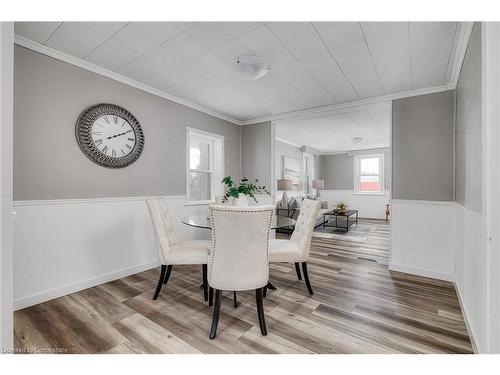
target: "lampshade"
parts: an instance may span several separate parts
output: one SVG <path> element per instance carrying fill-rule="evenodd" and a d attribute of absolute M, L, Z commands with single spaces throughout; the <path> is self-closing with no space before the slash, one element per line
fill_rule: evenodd
<path fill-rule="evenodd" d="M 290 179 L 281 179 L 277 180 L 277 189 L 280 191 L 292 190 L 293 188 L 293 181 Z"/>
<path fill-rule="evenodd" d="M 317 189 L 324 189 L 324 180 L 313 180 L 312 183 L 312 188 Z"/>

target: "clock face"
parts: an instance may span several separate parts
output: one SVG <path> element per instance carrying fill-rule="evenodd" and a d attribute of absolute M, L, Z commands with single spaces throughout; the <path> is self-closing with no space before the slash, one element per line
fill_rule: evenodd
<path fill-rule="evenodd" d="M 94 122 L 91 128 L 92 140 L 96 148 L 101 152 L 109 157 L 116 158 L 127 156 L 133 151 L 136 143 L 136 138 L 134 130 L 127 120 L 117 115 L 104 115 L 97 118 Z"/>
<path fill-rule="evenodd" d="M 111 104 L 98 104 L 88 108 L 81 113 L 77 121 L 75 129 L 75 133 L 77 141 L 81 149 L 86 156 L 97 164 L 105 167 L 114 168 L 121 168 L 129 165 L 136 161 L 141 155 L 144 145 L 144 135 L 141 126 L 136 118 L 124 108 Z"/>

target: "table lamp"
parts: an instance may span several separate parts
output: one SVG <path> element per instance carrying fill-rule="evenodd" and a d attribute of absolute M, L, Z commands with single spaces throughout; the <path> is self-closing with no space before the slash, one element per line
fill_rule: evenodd
<path fill-rule="evenodd" d="M 319 190 L 324 189 L 324 180 L 313 180 L 312 183 L 312 188 L 316 189 L 316 198 L 318 199 L 320 196 Z"/>
<path fill-rule="evenodd" d="M 283 193 L 280 205 L 282 209 L 283 208 L 287 209 L 288 207 L 288 200 L 287 191 L 293 189 L 293 181 L 290 179 L 278 179 L 277 182 L 277 190 L 279 191 L 283 191 Z"/>

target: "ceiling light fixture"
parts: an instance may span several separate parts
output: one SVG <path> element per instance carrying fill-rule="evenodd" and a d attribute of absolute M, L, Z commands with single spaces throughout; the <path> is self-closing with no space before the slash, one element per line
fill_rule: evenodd
<path fill-rule="evenodd" d="M 253 56 L 241 56 L 236 59 L 238 72 L 241 78 L 247 80 L 257 80 L 263 77 L 269 70 L 268 66 L 261 57 Z"/>
<path fill-rule="evenodd" d="M 351 139 L 352 143 L 357 143 L 361 142 L 363 138 L 361 137 L 354 137 Z"/>

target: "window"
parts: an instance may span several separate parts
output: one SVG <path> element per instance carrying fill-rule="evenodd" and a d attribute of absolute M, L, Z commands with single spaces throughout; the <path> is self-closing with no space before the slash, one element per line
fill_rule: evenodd
<path fill-rule="evenodd" d="M 215 202 L 215 195 L 221 195 L 223 191 L 222 181 L 224 170 L 224 137 L 195 129 L 187 128 L 186 140 L 187 148 L 187 176 L 186 187 L 187 185 L 186 200 L 187 204 L 203 204 Z"/>
<path fill-rule="evenodd" d="M 384 154 L 373 154 L 371 155 L 355 155 L 355 192 L 359 194 L 384 194 L 384 183 L 383 179 L 384 171 Z"/>

